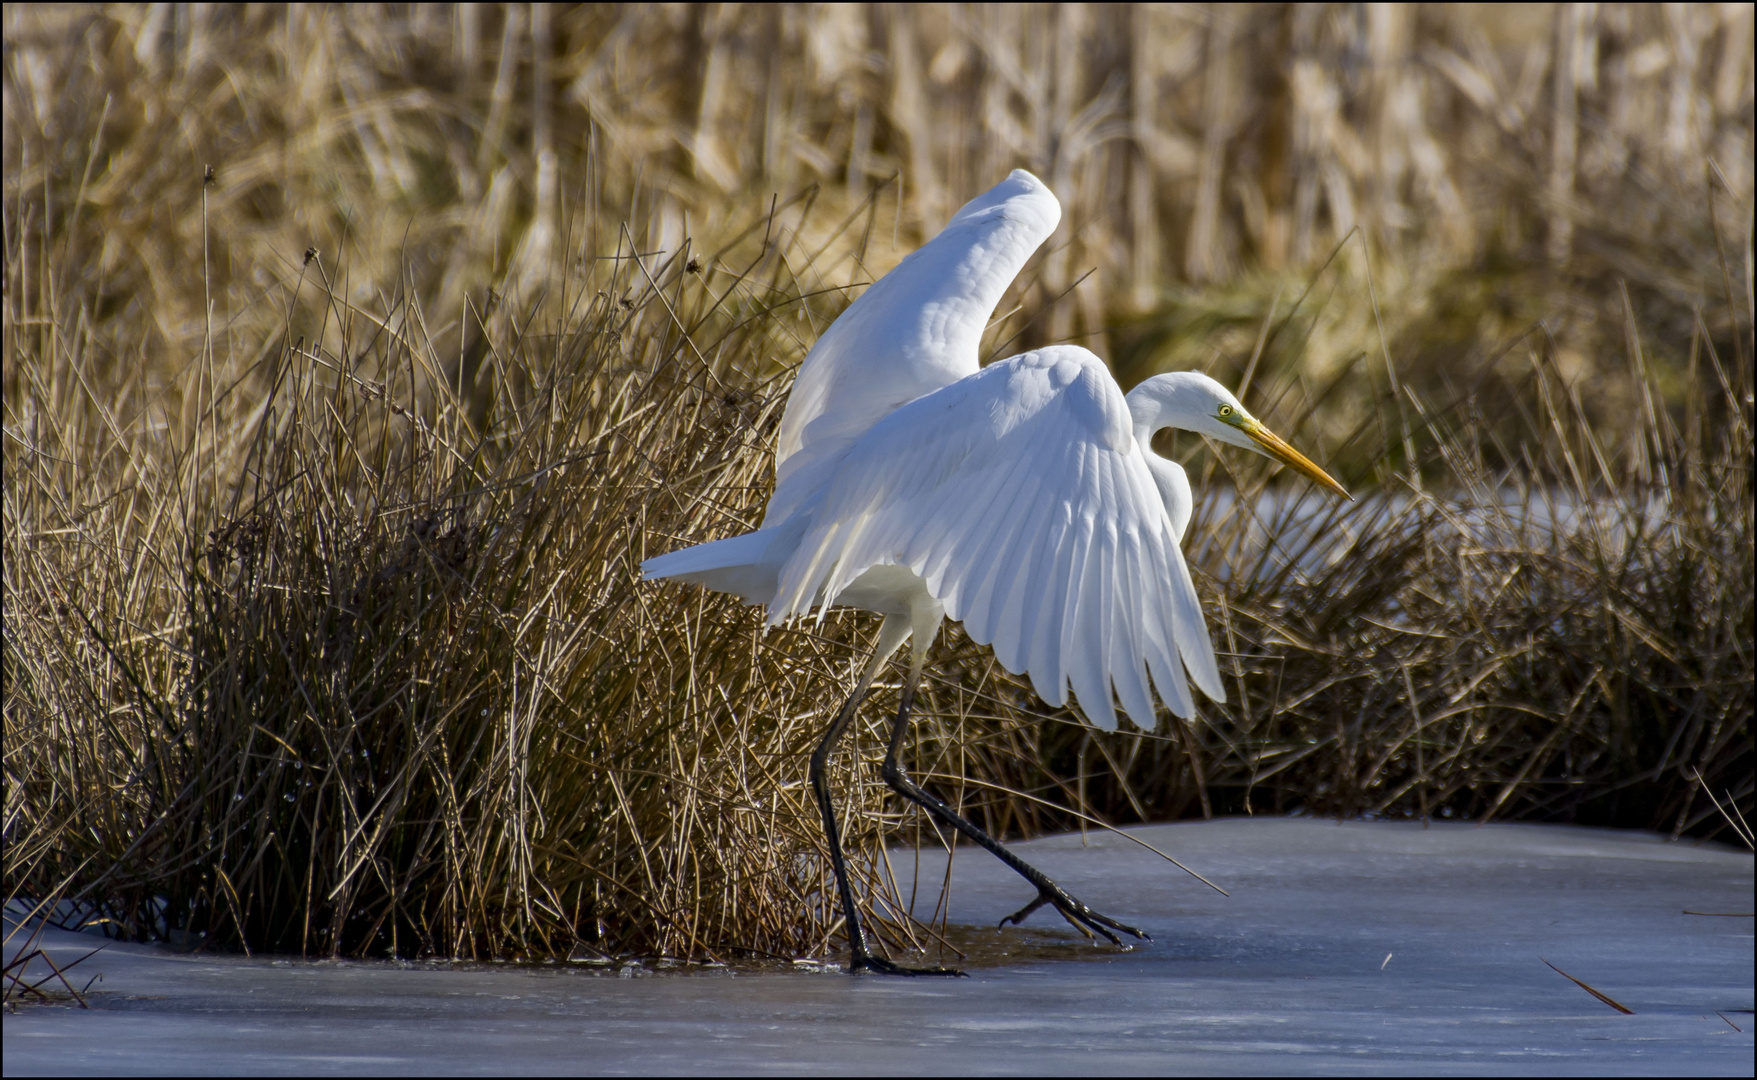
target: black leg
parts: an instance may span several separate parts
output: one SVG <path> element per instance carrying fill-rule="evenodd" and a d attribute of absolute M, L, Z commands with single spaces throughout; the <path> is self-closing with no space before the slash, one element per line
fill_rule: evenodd
<path fill-rule="evenodd" d="M 1064 890 L 1045 874 L 1028 864 L 939 799 L 909 779 L 898 761 L 914 695 L 914 677 L 904 688 L 882 772 L 885 781 L 897 793 L 920 806 L 965 837 L 990 852 L 1038 889 L 1038 896 L 1024 908 L 1002 919 L 999 925 L 1018 924 L 1040 907 L 1050 903 L 1072 925 L 1090 939 L 1096 931 L 1115 945 L 1123 944 L 1116 932 L 1121 932 L 1142 940 L 1152 940 L 1147 933 L 1096 912 Z"/>
<path fill-rule="evenodd" d="M 809 779 L 819 806 L 845 920 L 851 955 L 848 969 L 851 974 L 866 970 L 881 974 L 958 976 L 964 973 L 950 968 L 908 968 L 874 955 L 869 950 L 850 887 L 828 780 L 828 763 L 835 746 L 851 721 L 870 684 L 870 671 L 838 713 L 810 758 Z"/>

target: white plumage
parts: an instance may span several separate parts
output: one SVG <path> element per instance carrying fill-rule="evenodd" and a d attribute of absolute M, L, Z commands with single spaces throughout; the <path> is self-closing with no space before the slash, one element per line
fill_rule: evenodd
<path fill-rule="evenodd" d="M 840 456 L 866 429 L 900 406 L 977 372 L 981 335 L 996 304 L 1036 248 L 1053 232 L 1061 217 L 1059 202 L 1033 174 L 1016 169 L 1003 182 L 964 205 L 940 233 L 866 290 L 818 339 L 798 371 L 780 427 L 776 456 L 777 484 L 764 524 L 781 522 L 817 486 L 812 471 Z"/>
<path fill-rule="evenodd" d="M 1189 571 L 1179 547 L 1193 504 L 1182 467 L 1151 452 L 1150 440 L 1161 427 L 1183 428 L 1274 456 L 1344 495 L 1337 482 L 1264 428 L 1218 382 L 1193 372 L 1155 376 L 1124 397 L 1102 360 L 1081 347 L 1054 345 L 979 368 L 977 350 L 987 320 L 1008 284 L 1060 220 L 1059 204 L 1035 176 L 1017 171 L 963 207 L 943 231 L 860 296 L 812 347 L 797 376 L 779 433 L 775 489 L 759 531 L 648 559 L 644 575 L 697 583 L 767 607 L 767 625 L 839 605 L 884 614 L 873 658 L 812 758 L 811 780 L 819 802 L 851 941 L 851 969 L 912 973 L 868 952 L 848 883 L 826 777 L 827 757 L 880 668 L 905 638 L 915 644 L 884 774 L 893 788 L 1001 858 L 1040 889 L 1037 900 L 1010 918 L 1016 921 L 1048 902 L 1086 934 L 1145 933 L 1092 911 L 905 776 L 896 757 L 927 649 L 947 614 L 1054 707 L 1067 704 L 1069 686 L 1087 719 L 1108 730 L 1117 726 L 1113 697 L 1142 729 L 1156 725 L 1155 693 L 1178 717 L 1194 715 L 1191 681 L 1214 701 L 1225 696 Z"/>
<path fill-rule="evenodd" d="M 1039 697 L 1063 706 L 1070 681 L 1085 714 L 1101 727 L 1115 728 L 1110 685 L 1136 725 L 1155 725 L 1147 672 L 1167 705 L 1184 717 L 1193 711 L 1183 667 L 1210 698 L 1224 696 L 1191 579 L 1138 440 L 1126 401 L 1101 361 L 1085 349 L 1062 345 L 1015 356 L 890 412 L 852 445 L 824 486 L 778 528 L 799 539 L 769 547 L 781 565 L 767 615 L 770 625 L 820 606 L 825 596 L 847 604 L 845 593 L 875 567 L 901 566 L 915 578 L 899 596 L 914 617 L 920 589 L 1013 673 L 1029 673 Z"/>
<path fill-rule="evenodd" d="M 918 651 L 924 651 L 947 613 L 1013 673 L 1028 673 L 1039 696 L 1055 706 L 1066 704 L 1069 682 L 1085 715 L 1104 728 L 1116 727 L 1110 686 L 1135 724 L 1154 726 L 1151 684 L 1175 714 L 1188 717 L 1194 708 L 1183 670 L 1214 700 L 1225 696 L 1178 538 L 1190 510 L 1181 468 L 1151 454 L 1136 436 L 1128 405 L 1101 360 L 1078 346 L 1050 347 L 977 369 L 980 335 L 1007 285 L 1060 219 L 1060 205 L 1035 176 L 1020 170 L 961 209 L 943 231 L 860 296 L 815 344 L 800 369 L 780 428 L 776 488 L 759 531 L 647 560 L 645 576 L 694 582 L 768 607 L 768 624 L 831 605 L 858 607 L 907 620 Z"/>

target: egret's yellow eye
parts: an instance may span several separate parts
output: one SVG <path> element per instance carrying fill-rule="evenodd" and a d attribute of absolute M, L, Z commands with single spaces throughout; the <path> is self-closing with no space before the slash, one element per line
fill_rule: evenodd
<path fill-rule="evenodd" d="M 1231 416 L 1234 411 L 1231 405 L 1225 404 L 1219 405 L 1218 414 L 1221 418 L 1227 418 Z"/>

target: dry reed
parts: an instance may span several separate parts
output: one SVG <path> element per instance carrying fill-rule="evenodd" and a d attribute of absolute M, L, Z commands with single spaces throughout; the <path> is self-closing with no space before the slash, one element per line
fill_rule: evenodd
<path fill-rule="evenodd" d="M 329 954 L 369 951 L 460 956 L 641 951 L 721 959 L 818 953 L 830 928 L 813 815 L 795 769 L 856 647 L 854 618 L 763 637 L 753 614 L 724 599 L 641 586 L 637 562 L 708 514 L 749 519 L 762 505 L 784 365 L 810 331 L 786 264 L 793 247 L 760 240 L 786 220 L 784 210 L 752 233 L 740 273 L 691 271 L 684 254 L 653 261 L 627 250 L 560 281 L 577 313 L 568 325 L 492 343 L 501 391 L 480 403 L 463 394 L 424 410 L 416 387 L 440 383 L 442 360 L 413 295 L 371 314 L 330 291 L 320 256 L 299 287 L 323 298 L 327 319 L 241 370 L 222 364 L 190 447 L 156 439 L 151 406 L 121 388 L 89 396 L 79 361 L 20 366 L 19 398 L 46 403 L 80 396 L 98 418 L 97 431 L 39 425 L 8 486 L 8 651 L 9 871 L 45 887 L 68 880 L 67 900 L 133 938 L 176 929 L 251 948 Z M 100 508 L 67 505 L 100 472 L 125 493 Z M 853 842 L 870 854 L 878 834 L 870 813 Z"/>
<path fill-rule="evenodd" d="M 1270 485 L 1256 465 L 1180 446 L 1204 493 L 1191 545 L 1233 700 L 1163 734 L 1097 734 L 1041 704 L 954 629 L 937 648 L 912 768 L 1000 833 L 1251 809 L 1578 820 L 1711 833 L 1720 825 L 1703 783 L 1748 808 L 1751 786 L 1750 8 L 1563 7 L 1506 21 L 1397 8 L 534 8 L 383 9 L 6 8 L 5 893 L 66 899 L 121 934 L 320 954 L 788 956 L 823 954 L 836 932 L 802 761 L 871 625 L 854 614 L 763 637 L 750 610 L 691 590 L 636 583 L 642 556 L 749 527 L 762 506 L 788 371 L 847 298 L 1008 166 L 1035 168 L 1068 203 L 1067 224 L 1003 304 L 986 349 L 1074 338 L 1111 354 L 1125 382 L 1165 366 L 1203 366 L 1231 383 L 1366 496 L 1348 507 Z M 932 943 L 933 930 L 902 917 L 880 846 L 918 825 L 882 796 L 865 729 L 838 776 L 867 893 L 890 948 Z"/>

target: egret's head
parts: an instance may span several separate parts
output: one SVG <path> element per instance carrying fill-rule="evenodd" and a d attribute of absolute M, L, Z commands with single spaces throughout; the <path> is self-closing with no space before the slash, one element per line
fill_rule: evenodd
<path fill-rule="evenodd" d="M 1191 431 L 1229 444 L 1249 449 L 1291 466 L 1320 485 L 1347 498 L 1352 498 L 1335 479 L 1268 429 L 1245 409 L 1233 394 L 1214 379 L 1196 372 L 1177 372 L 1154 376 L 1139 384 L 1126 396 L 1140 436 L 1145 439 L 1164 427 Z"/>

